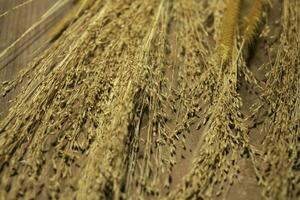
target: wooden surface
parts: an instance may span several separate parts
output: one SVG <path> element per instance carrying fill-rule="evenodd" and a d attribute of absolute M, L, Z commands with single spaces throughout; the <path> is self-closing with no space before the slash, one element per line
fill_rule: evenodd
<path fill-rule="evenodd" d="M 38 21 L 58 0 L 34 0 L 14 10 L 12 9 L 19 5 L 29 0 L 0 0 L 0 54 L 4 49 L 8 47 Z M 31 60 L 40 53 L 47 47 L 47 31 L 60 19 L 61 19 L 66 11 L 67 7 L 65 7 L 47 18 L 47 20 L 35 28 L 22 39 L 2 58 L 0 58 L 0 82 L 13 79 L 22 68 Z M 16 90 L 10 93 L 5 97 L 0 99 L 0 108 L 1 118 L 6 114 L 9 107 L 9 100 L 14 99 L 20 89 L 16 87 Z M 8 12 L 3 17 L 1 14 Z"/>

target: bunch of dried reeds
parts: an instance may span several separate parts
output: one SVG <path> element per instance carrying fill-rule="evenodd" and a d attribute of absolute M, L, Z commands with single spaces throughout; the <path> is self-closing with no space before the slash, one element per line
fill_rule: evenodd
<path fill-rule="evenodd" d="M 0 197 L 8 199 L 22 198 L 83 199 L 145 199 L 149 198 L 186 199 L 212 199 L 220 195 L 226 195 L 239 176 L 241 161 L 248 159 L 252 164 L 266 199 L 296 199 L 300 194 L 299 155 L 300 151 L 299 110 L 300 81 L 299 60 L 299 34 L 299 3 L 295 0 L 283 0 L 282 28 L 276 60 L 271 65 L 266 84 L 261 84 L 247 66 L 251 48 L 259 34 L 259 25 L 263 23 L 264 0 L 252 1 L 243 21 L 239 21 L 245 1 L 231 0 L 211 0 L 207 1 L 191 0 L 150 0 L 146 1 L 132 0 L 78 0 L 67 17 L 51 31 L 51 46 L 22 71 L 15 80 L 4 82 L 1 89 L 3 96 L 22 83 L 22 88 L 5 118 L 0 122 Z M 257 110 L 266 109 L 269 114 L 264 123 L 265 138 L 262 150 L 255 149 L 250 140 L 248 122 L 254 118 L 245 117 L 242 108 L 243 100 L 239 91 L 242 81 L 264 92 L 260 98 L 263 102 L 252 112 L 258 116 Z M 189 155 L 188 164 L 192 167 L 186 170 L 185 176 L 174 183 L 172 179 L 179 167 L 181 152 L 189 148 L 186 140 L 190 137 L 196 138 L 195 147 Z M 0 53 L 0 58 L 10 50 L 11 46 Z"/>

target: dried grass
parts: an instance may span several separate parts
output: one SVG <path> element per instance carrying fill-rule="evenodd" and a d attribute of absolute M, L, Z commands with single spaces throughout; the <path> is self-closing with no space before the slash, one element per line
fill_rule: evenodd
<path fill-rule="evenodd" d="M 297 29 L 299 24 L 299 3 L 295 0 L 285 0 L 283 4 L 282 24 L 283 30 L 275 63 L 271 66 L 266 84 L 259 83 L 247 67 L 248 50 L 258 36 L 258 26 L 262 21 L 264 4 L 262 0 L 254 0 L 244 22 L 239 23 L 243 1 L 154 0 L 98 1 L 78 0 L 68 16 L 49 33 L 53 36 L 51 47 L 21 71 L 15 80 L 4 82 L 0 91 L 5 95 L 22 82 L 22 91 L 17 97 L 7 116 L 0 123 L 0 198 L 105 199 L 213 199 L 217 196 L 226 194 L 239 175 L 241 160 L 250 157 L 265 199 L 296 199 L 299 192 L 299 97 L 299 33 Z M 265 91 L 260 99 L 264 100 L 256 111 L 264 108 L 269 110 L 269 116 L 264 123 L 265 137 L 263 155 L 256 155 L 257 150 L 250 144 L 247 120 L 241 110 L 243 101 L 238 89 L 242 80 Z M 194 152 L 190 170 L 176 185 L 172 185 L 172 173 L 178 162 L 176 154 L 181 147 L 186 148 L 186 138 L 193 131 L 200 135 L 197 147 Z M 4 56 L 10 49 L 5 49 L 0 55 Z"/>

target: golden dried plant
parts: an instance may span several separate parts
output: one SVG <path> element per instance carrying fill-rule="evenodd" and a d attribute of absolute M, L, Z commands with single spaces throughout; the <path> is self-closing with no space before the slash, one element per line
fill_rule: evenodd
<path fill-rule="evenodd" d="M 7 114 L 0 122 L 0 199 L 37 199 L 41 198 L 58 199 L 214 199 L 221 195 L 225 198 L 229 190 L 238 183 L 243 161 L 249 161 L 258 180 L 257 185 L 262 188 L 262 197 L 266 199 L 296 199 L 299 192 L 299 94 L 299 30 L 299 3 L 295 0 L 284 0 L 282 4 L 281 26 L 283 31 L 278 42 L 279 48 L 274 64 L 270 62 L 266 82 L 258 81 L 247 60 L 256 38 L 261 37 L 259 33 L 264 20 L 265 0 L 252 0 L 244 17 L 242 10 L 246 1 L 226 0 L 151 0 L 147 1 L 131 0 L 76 0 L 68 15 L 48 33 L 51 42 L 50 47 L 21 71 L 14 80 L 3 82 L 1 92 L 4 96 L 16 87 L 23 87 Z M 268 115 L 262 124 L 265 137 L 262 148 L 255 147 L 251 140 L 251 113 L 258 117 L 266 109 Z M 259 90 L 257 101 L 261 104 L 248 115 L 244 110 L 245 96 L 240 90 L 245 82 Z M 54 12 L 69 1 L 58 2 L 35 24 L 15 42 L 0 53 L 0 58 L 8 54 L 12 47 Z M 173 180 L 177 172 L 183 170 L 183 177 Z M 190 140 L 193 140 L 194 149 L 189 154 L 187 149 L 192 147 Z M 181 162 L 185 162 L 190 168 L 184 169 Z M 267 50 L 271 55 L 273 47 Z M 184 160 L 182 154 L 189 155 Z"/>

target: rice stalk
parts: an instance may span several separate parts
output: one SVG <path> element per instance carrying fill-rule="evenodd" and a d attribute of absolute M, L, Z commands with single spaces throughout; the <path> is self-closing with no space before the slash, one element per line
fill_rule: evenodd
<path fill-rule="evenodd" d="M 200 93 L 200 98 L 203 98 L 209 107 L 202 113 L 203 117 L 202 135 L 197 147 L 192 168 L 177 187 L 172 191 L 168 197 L 170 199 L 174 198 L 185 199 L 212 199 L 219 195 L 224 195 L 236 178 L 239 171 L 238 161 L 242 158 L 243 152 L 247 152 L 249 148 L 247 130 L 240 110 L 241 104 L 241 99 L 237 91 L 239 65 L 237 61 L 241 55 L 241 49 L 238 51 L 236 47 L 236 41 L 237 19 L 239 11 L 239 2 L 235 2 L 227 1 L 227 9 L 225 12 L 221 31 L 219 35 L 220 39 L 217 41 L 222 41 L 217 45 L 216 50 L 217 54 L 211 53 L 212 60 L 208 63 L 207 69 L 202 75 L 202 77 L 198 83 L 203 92 Z M 215 59 L 215 55 L 220 56 Z"/>
<path fill-rule="evenodd" d="M 4 95 L 19 84 L 23 83 L 22 91 L 16 99 L 7 116 L 0 124 L 0 198 L 9 199 L 23 198 L 82 199 L 215 199 L 220 195 L 224 197 L 239 175 L 241 161 L 245 155 L 250 156 L 266 198 L 273 199 L 295 198 L 299 189 L 298 159 L 299 147 L 298 137 L 299 101 L 295 94 L 299 94 L 298 51 L 291 41 L 298 41 L 295 21 L 299 16 L 296 11 L 299 6 L 296 0 L 284 1 L 285 9 L 282 20 L 284 30 L 282 34 L 277 59 L 270 72 L 266 87 L 264 107 L 270 106 L 270 119 L 265 122 L 266 137 L 263 163 L 258 163 L 254 148 L 249 144 L 248 131 L 241 109 L 243 101 L 238 90 L 246 64 L 243 52 L 253 42 L 262 13 L 262 1 L 253 1 L 241 35 L 244 45 L 240 40 L 238 31 L 241 1 L 156 0 L 144 1 L 131 0 L 121 1 L 86 1 L 77 1 L 71 13 L 50 33 L 58 36 L 52 40 L 50 48 L 23 70 L 15 80 L 3 84 Z M 172 176 L 180 167 L 177 153 L 186 147 L 186 138 L 193 132 L 200 136 L 197 147 L 191 154 L 191 169 L 186 169 L 186 176 L 172 184 Z M 271 172 L 266 169 L 264 163 L 271 168 Z"/>
<path fill-rule="evenodd" d="M 62 20 L 50 30 L 49 35 L 48 37 L 52 39 L 50 40 L 53 40 L 58 37 L 63 32 L 61 31 L 65 30 L 68 25 L 74 20 L 79 17 L 80 17 L 80 14 L 90 6 L 93 2 L 92 0 L 78 0 L 73 4 L 75 4 L 71 9 L 66 16 L 64 16 L 63 20 Z"/>
<path fill-rule="evenodd" d="M 228 0 L 226 5 L 227 5 L 226 11 L 225 11 L 221 29 L 221 34 L 222 34 L 219 39 L 217 50 L 218 51 L 218 55 L 222 61 L 221 62 L 225 63 L 229 60 L 231 55 L 232 55 L 232 51 L 234 46 L 234 41 L 236 34 L 236 30 L 238 23 L 238 19 L 240 12 L 240 0 Z"/>
<path fill-rule="evenodd" d="M 269 118 L 265 121 L 263 130 L 267 133 L 264 140 L 263 159 L 259 166 L 262 173 L 261 183 L 263 187 L 263 194 L 266 199 L 297 199 L 300 191 L 299 184 L 299 126 L 299 80 L 300 76 L 299 69 L 299 59 L 297 55 L 299 54 L 299 35 L 295 34 L 299 26 L 299 3 L 296 1 L 283 1 L 282 26 L 283 30 L 281 34 L 279 46 L 275 62 L 272 66 L 268 75 L 267 88 L 263 95 L 265 98 L 264 104 L 268 105 L 268 112 Z"/>
<path fill-rule="evenodd" d="M 253 44 L 254 40 L 255 36 L 256 38 L 258 28 L 261 22 L 262 17 L 263 13 L 264 0 L 254 0 L 251 5 L 251 7 L 247 14 L 244 18 L 243 23 L 243 35 L 244 45 L 246 49 Z"/>

